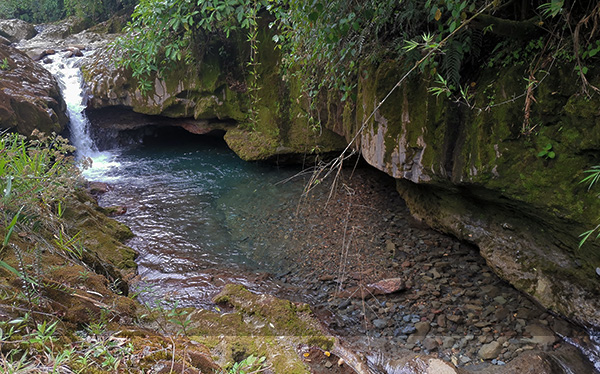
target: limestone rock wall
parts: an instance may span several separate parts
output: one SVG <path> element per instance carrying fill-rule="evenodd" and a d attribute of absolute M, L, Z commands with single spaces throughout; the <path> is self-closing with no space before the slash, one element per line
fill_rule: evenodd
<path fill-rule="evenodd" d="M 592 239 L 579 248 L 579 235 L 596 225 L 600 214 L 600 201 L 596 192 L 579 183 L 585 176 L 584 170 L 600 163 L 600 96 L 584 96 L 572 66 L 563 66 L 552 71 L 535 90 L 529 124 L 530 132 L 523 133 L 526 82 L 522 69 L 514 68 L 485 72 L 470 86 L 474 95 L 473 108 L 427 93 L 429 83 L 417 78 L 404 82 L 375 114 L 360 136 L 360 148 L 365 159 L 372 165 L 396 178 L 399 191 L 415 216 L 435 228 L 477 245 L 490 266 L 501 276 L 546 307 L 581 323 L 600 326 L 600 279 L 595 271 L 600 264 L 600 247 Z M 370 69 L 369 79 L 361 79 L 355 117 L 344 127 L 355 128 L 363 122 L 402 76 L 399 61 L 388 61 Z M 555 153 L 554 159 L 537 155 L 548 145 Z M 592 82 L 600 83 L 600 75 L 591 75 Z"/>
<path fill-rule="evenodd" d="M 334 151 L 342 149 L 345 145 L 344 139 L 333 131 L 325 127 L 315 132 L 308 123 L 306 103 L 297 101 L 299 94 L 290 93 L 298 89 L 297 82 L 288 82 L 283 79 L 280 67 L 280 56 L 271 39 L 272 35 L 264 20 L 265 24 L 259 35 L 258 71 L 259 81 L 258 100 L 254 101 L 249 91 L 249 75 L 247 65 L 249 49 L 244 36 L 232 36 L 228 41 L 218 41 L 213 45 L 206 46 L 198 66 L 173 66 L 163 78 L 153 77 L 151 91 L 143 94 L 129 71 L 115 67 L 111 59 L 113 51 L 109 48 L 101 48 L 91 56 L 82 68 L 89 90 L 88 111 L 100 113 L 89 117 L 110 116 L 114 110 L 128 109 L 141 114 L 185 120 L 173 121 L 171 125 L 185 127 L 189 132 L 204 133 L 216 129 L 226 129 L 225 141 L 244 160 L 261 160 L 284 155 Z M 249 118 L 251 109 L 256 111 L 256 119 Z"/>

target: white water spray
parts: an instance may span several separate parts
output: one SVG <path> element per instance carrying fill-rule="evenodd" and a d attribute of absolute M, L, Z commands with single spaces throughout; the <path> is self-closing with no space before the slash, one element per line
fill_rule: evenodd
<path fill-rule="evenodd" d="M 115 159 L 116 154 L 107 151 L 103 152 L 98 151 L 89 133 L 89 122 L 84 112 L 86 101 L 83 79 L 80 68 L 83 57 L 70 56 L 70 51 L 53 55 L 49 58 L 53 61 L 43 66 L 54 75 L 60 83 L 62 95 L 67 105 L 67 110 L 70 120 L 69 127 L 71 135 L 70 138 L 71 143 L 76 147 L 76 158 L 81 159 L 86 157 L 92 159 L 92 166 L 83 172 L 86 178 L 93 180 L 100 180 L 107 181 L 105 175 L 107 171 L 120 165 Z"/>

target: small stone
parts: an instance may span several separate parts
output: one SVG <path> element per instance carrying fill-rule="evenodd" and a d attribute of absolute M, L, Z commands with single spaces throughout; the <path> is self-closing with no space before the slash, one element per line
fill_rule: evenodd
<path fill-rule="evenodd" d="M 389 238 L 386 242 L 386 249 L 390 254 L 394 255 L 396 251 L 396 247 L 392 240 L 389 240 Z"/>
<path fill-rule="evenodd" d="M 436 321 L 438 325 L 438 326 L 442 327 L 446 327 L 446 316 L 444 314 L 440 314 L 439 316 L 438 314 Z"/>
<path fill-rule="evenodd" d="M 401 291 L 406 289 L 404 282 L 401 278 L 388 278 L 390 279 L 385 279 L 375 283 L 367 285 L 367 287 L 374 295 L 378 295 L 389 294 Z"/>
<path fill-rule="evenodd" d="M 498 321 L 501 321 L 505 319 L 510 313 L 510 312 L 507 308 L 501 307 L 497 309 L 494 314 L 494 318 Z"/>
<path fill-rule="evenodd" d="M 409 325 L 405 326 L 400 330 L 403 335 L 409 335 L 415 333 L 416 329 L 413 325 Z"/>
<path fill-rule="evenodd" d="M 494 298 L 494 301 L 497 303 L 502 305 L 506 303 L 507 302 L 505 298 L 502 296 L 498 296 Z"/>
<path fill-rule="evenodd" d="M 445 349 L 451 349 L 455 342 L 455 338 L 451 337 L 443 337 L 442 340 L 443 341 L 442 346 Z"/>
<path fill-rule="evenodd" d="M 478 353 L 478 354 L 481 358 L 485 360 L 489 360 L 497 357 L 500 353 L 502 349 L 502 345 L 498 342 L 497 341 L 493 341 L 493 342 L 483 345 L 480 349 Z"/>
<path fill-rule="evenodd" d="M 447 318 L 447 319 L 453 322 L 458 324 L 463 322 L 463 317 L 458 315 L 450 315 L 445 317 Z"/>
<path fill-rule="evenodd" d="M 323 365 L 327 368 L 331 368 L 333 365 L 330 361 L 325 361 L 327 362 Z"/>
<path fill-rule="evenodd" d="M 415 334 L 418 336 L 423 337 L 427 335 L 431 328 L 430 323 L 426 321 L 422 321 L 424 322 L 419 322 L 415 324 L 415 330 L 416 330 Z"/>
<path fill-rule="evenodd" d="M 596 269 L 596 273 L 599 277 L 600 275 L 600 267 L 597 267 Z"/>
<path fill-rule="evenodd" d="M 424 348 L 429 351 L 431 351 L 435 350 L 438 346 L 439 345 L 437 341 L 435 339 L 431 338 L 425 338 L 422 343 Z"/>

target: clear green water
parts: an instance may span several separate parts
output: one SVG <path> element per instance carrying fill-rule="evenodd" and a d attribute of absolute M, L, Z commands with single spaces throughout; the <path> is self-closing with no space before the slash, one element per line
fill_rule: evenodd
<path fill-rule="evenodd" d="M 276 255 L 291 243 L 266 239 L 262 233 L 275 229 L 279 221 L 292 215 L 305 183 L 302 177 L 280 183 L 300 172 L 298 168 L 277 168 L 270 165 L 244 162 L 228 149 L 221 139 L 212 137 L 190 137 L 187 142 L 179 140 L 138 146 L 112 153 L 104 153 L 102 158 L 97 160 L 95 168 L 88 172 L 88 178 L 109 182 L 112 189 L 101 197 L 100 204 L 104 206 L 118 205 L 127 207 L 127 213 L 117 218 L 129 226 L 136 236 L 128 244 L 139 252 L 139 274 L 144 280 L 140 286 L 150 289 L 154 296 L 146 293 L 146 299 L 159 298 L 176 299 L 183 305 L 205 306 L 221 285 L 227 282 L 243 283 L 252 288 L 277 288 L 278 286 L 262 279 L 258 282 L 252 281 L 263 272 L 277 272 L 284 266 Z"/>

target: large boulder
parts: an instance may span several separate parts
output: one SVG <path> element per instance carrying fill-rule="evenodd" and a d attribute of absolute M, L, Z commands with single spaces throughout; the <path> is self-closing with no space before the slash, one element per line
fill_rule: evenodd
<path fill-rule="evenodd" d="M 0 44 L 0 128 L 19 132 L 24 135 L 30 135 L 34 129 L 47 133 L 55 132 L 60 133 L 68 122 L 66 111 L 66 105 L 61 95 L 58 83 L 53 76 L 23 53 L 12 47 Z"/>
<path fill-rule="evenodd" d="M 17 43 L 21 41 L 33 38 L 37 33 L 35 27 L 31 24 L 22 20 L 17 19 L 1 20 L 0 18 L 0 36 L 4 37 L 13 43 Z"/>

